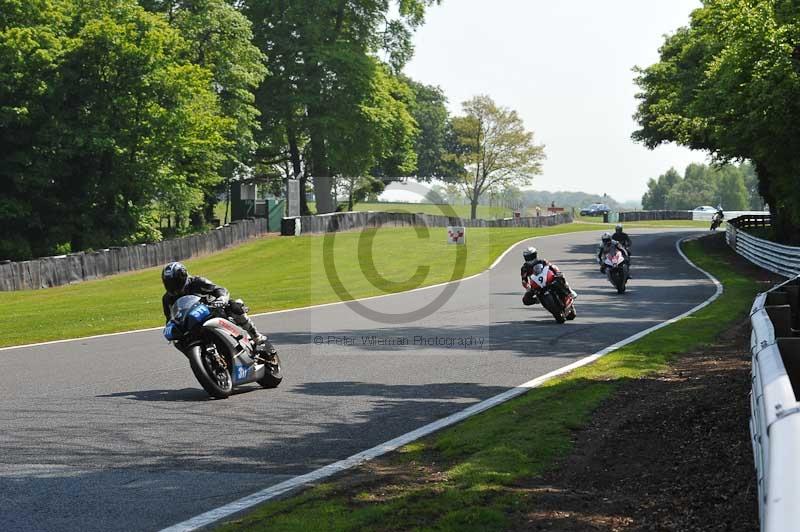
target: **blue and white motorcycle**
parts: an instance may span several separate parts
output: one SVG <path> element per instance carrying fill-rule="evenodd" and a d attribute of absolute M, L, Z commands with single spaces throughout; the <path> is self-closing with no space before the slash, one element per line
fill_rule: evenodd
<path fill-rule="evenodd" d="M 227 319 L 196 295 L 186 295 L 178 299 L 171 308 L 171 318 L 163 331 L 165 338 L 169 341 L 188 358 L 193 373 L 206 392 L 213 397 L 223 399 L 230 396 L 234 387 L 258 381 L 263 388 L 276 388 L 282 380 L 280 358 L 270 345 L 265 353 L 258 352 L 248 333 Z"/>

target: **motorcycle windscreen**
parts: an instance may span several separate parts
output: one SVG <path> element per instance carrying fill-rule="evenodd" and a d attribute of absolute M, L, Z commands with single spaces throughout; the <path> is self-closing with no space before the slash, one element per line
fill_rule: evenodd
<path fill-rule="evenodd" d="M 171 307 L 171 319 L 178 324 L 182 324 L 183 321 L 195 305 L 201 301 L 201 298 L 195 295 L 187 295 L 179 298 Z"/>

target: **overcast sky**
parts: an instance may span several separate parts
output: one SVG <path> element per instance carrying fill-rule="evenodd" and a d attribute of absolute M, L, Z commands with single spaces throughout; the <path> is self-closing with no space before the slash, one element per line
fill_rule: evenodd
<path fill-rule="evenodd" d="M 442 5 L 429 9 L 425 25 L 415 34 L 416 55 L 406 68 L 406 74 L 419 81 L 440 86 L 448 96 L 451 112 L 460 112 L 461 102 L 477 94 L 489 94 L 497 103 L 517 110 L 539 143 L 545 143 L 547 158 L 542 175 L 535 178 L 532 188 L 551 191 L 564 190 L 606 193 L 619 200 L 640 200 L 649 177 L 656 177 L 673 166 L 682 171 L 688 163 L 706 161 L 705 154 L 669 145 L 651 151 L 629 140 L 635 125 L 632 116 L 636 107 L 633 65 L 646 66 L 656 62 L 663 35 L 687 24 L 690 12 L 701 4 L 698 0 L 506 0 L 443 0 Z"/>

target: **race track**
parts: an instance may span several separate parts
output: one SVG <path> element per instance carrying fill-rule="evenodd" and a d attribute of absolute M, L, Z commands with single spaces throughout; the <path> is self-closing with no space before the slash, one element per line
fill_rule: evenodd
<path fill-rule="evenodd" d="M 715 292 L 714 284 L 679 257 L 674 243 L 689 232 L 631 231 L 635 247 L 633 277 L 627 294 L 620 296 L 599 273 L 592 257 L 600 232 L 576 233 L 533 240 L 542 256 L 558 263 L 579 295 L 577 320 L 560 326 L 540 307 L 522 307 L 519 274 L 521 243 L 491 271 L 461 282 L 442 308 L 422 321 L 406 324 L 375 323 L 342 304 L 261 316 L 255 320 L 281 351 L 286 377 L 280 388 L 266 391 L 253 384 L 225 401 L 210 400 L 196 382 L 183 356 L 152 331 L 0 351 L 0 425 L 0 529 L 5 531 L 56 530 L 62 531 L 159 530 L 273 484 L 369 448 L 593 353 L 613 343 L 692 308 Z M 435 298 L 446 286 L 364 301 L 369 308 L 396 313 L 417 309 Z"/>

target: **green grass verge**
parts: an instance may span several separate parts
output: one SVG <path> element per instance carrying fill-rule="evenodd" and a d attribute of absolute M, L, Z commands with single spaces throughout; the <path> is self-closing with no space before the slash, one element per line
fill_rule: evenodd
<path fill-rule="evenodd" d="M 0 347 L 137 329 L 162 325 L 160 267 L 98 280 L 47 289 L 2 293 L 8 311 L 0 314 Z M 242 297 L 254 312 L 293 308 L 341 300 L 327 279 L 323 265 L 323 236 L 315 235 L 296 238 L 267 237 L 210 256 L 186 261 L 191 273 L 205 276 L 227 287 L 235 297 Z M 427 237 L 418 235 L 413 228 L 387 228 L 376 231 L 338 233 L 334 240 L 335 264 L 343 285 L 354 298 L 397 292 L 451 280 L 456 262 L 457 247 L 446 245 L 445 228 L 433 228 Z M 540 229 L 518 228 L 472 228 L 468 230 L 463 276 L 471 275 L 484 270 L 513 243 L 526 238 L 560 233 L 599 229 L 597 225 L 571 224 Z M 369 242 L 367 236 L 374 236 L 373 252 L 358 246 Z M 409 276 L 420 266 L 428 266 L 427 275 Z M 365 259 L 374 255 L 374 266 Z"/>
<path fill-rule="evenodd" d="M 532 500 L 524 488 L 524 480 L 540 474 L 571 450 L 571 431 L 585 424 L 595 408 L 627 379 L 642 377 L 664 368 L 677 354 L 695 350 L 712 342 L 720 331 L 746 315 L 758 287 L 751 279 L 737 274 L 726 263 L 723 255 L 705 251 L 698 242 L 689 242 L 683 249 L 694 262 L 714 275 L 724 284 L 725 292 L 715 303 L 684 319 L 604 357 L 595 363 L 553 380 L 527 394 L 400 450 L 387 460 L 392 471 L 402 471 L 382 480 L 348 481 L 348 477 L 323 484 L 290 499 L 265 504 L 249 515 L 221 526 L 223 532 L 266 530 L 404 530 L 413 529 L 465 531 L 507 530 L 515 525 L 514 519 Z"/>

